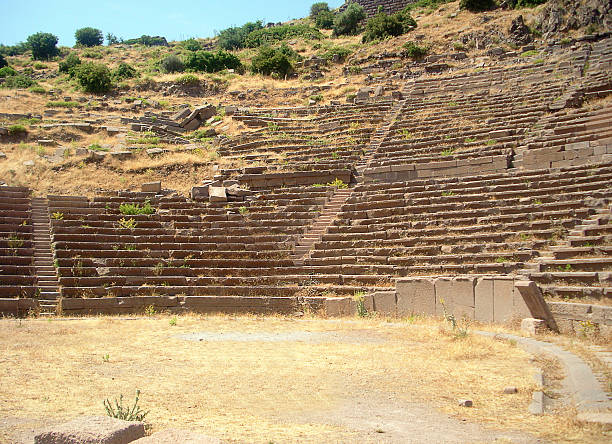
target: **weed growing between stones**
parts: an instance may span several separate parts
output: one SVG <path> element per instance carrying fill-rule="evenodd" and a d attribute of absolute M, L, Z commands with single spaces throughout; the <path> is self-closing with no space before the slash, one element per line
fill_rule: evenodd
<path fill-rule="evenodd" d="M 463 324 L 459 322 L 454 314 L 449 314 L 446 307 L 444 299 L 439 299 L 443 309 L 444 317 L 448 324 L 451 326 L 453 335 L 455 339 L 461 339 L 466 338 L 469 334 L 469 325 L 466 320 Z"/>
<path fill-rule="evenodd" d="M 106 399 L 103 402 L 107 415 L 111 417 L 127 421 L 134 421 L 143 422 L 149 411 L 142 411 L 138 404 L 139 400 L 140 390 L 137 389 L 135 401 L 132 407 L 123 405 L 123 395 L 121 394 L 118 400 L 114 399 L 114 407 L 110 400 Z"/>

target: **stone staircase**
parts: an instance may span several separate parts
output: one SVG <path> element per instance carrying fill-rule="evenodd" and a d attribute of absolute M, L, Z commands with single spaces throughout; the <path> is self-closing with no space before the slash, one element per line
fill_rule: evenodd
<path fill-rule="evenodd" d="M 570 230 L 566 239 L 560 244 L 539 252 L 539 256 L 535 262 L 527 264 L 522 273 L 527 275 L 539 285 L 544 294 L 553 297 L 587 299 L 597 300 L 605 302 L 612 300 L 612 239 L 612 205 L 604 208 L 596 209 L 594 213 Z"/>
<path fill-rule="evenodd" d="M 53 261 L 53 253 L 51 247 L 50 222 L 48 203 L 47 199 L 41 198 L 32 198 L 32 205 L 33 238 L 34 252 L 34 264 L 36 276 L 39 302 L 40 303 L 41 315 L 53 315 L 57 313 L 57 306 L 59 295 L 59 286 L 57 273 Z"/>
<path fill-rule="evenodd" d="M 323 236 L 336 218 L 342 207 L 353 191 L 350 189 L 337 189 L 331 198 L 327 202 L 323 208 L 319 216 L 308 230 L 304 234 L 295 248 L 291 258 L 296 266 L 302 266 L 305 259 L 309 257 L 309 253 L 313 248 L 315 243 L 321 240 Z"/>

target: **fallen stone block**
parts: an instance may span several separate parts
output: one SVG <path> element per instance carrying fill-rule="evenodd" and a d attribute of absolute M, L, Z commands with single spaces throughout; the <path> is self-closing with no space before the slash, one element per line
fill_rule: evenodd
<path fill-rule="evenodd" d="M 161 186 L 161 181 L 157 181 L 155 182 L 151 182 L 142 184 L 141 187 L 141 191 L 144 192 L 153 192 L 157 193 L 161 192 L 162 187 Z"/>
<path fill-rule="evenodd" d="M 66 423 L 51 427 L 39 433 L 35 437 L 35 444 L 127 444 L 145 436 L 145 430 L 144 423 L 140 422 L 129 422 L 106 416 L 93 416 L 89 417 L 82 417 Z"/>
<path fill-rule="evenodd" d="M 535 336 L 539 334 L 544 332 L 547 328 L 546 323 L 544 320 L 532 318 L 524 318 L 521 323 L 521 331 L 526 334 L 530 336 Z"/>
<path fill-rule="evenodd" d="M 225 202 L 227 201 L 227 197 L 226 188 L 224 187 L 216 187 L 210 186 L 209 188 L 208 186 L 209 200 L 211 202 Z"/>

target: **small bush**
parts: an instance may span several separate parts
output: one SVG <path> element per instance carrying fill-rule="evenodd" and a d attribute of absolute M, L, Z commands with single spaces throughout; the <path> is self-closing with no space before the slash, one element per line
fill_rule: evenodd
<path fill-rule="evenodd" d="M 219 33 L 217 42 L 220 48 L 227 50 L 242 49 L 245 45 L 245 40 L 250 33 L 263 28 L 263 24 L 260 20 L 256 22 L 249 22 L 240 27 L 233 27 L 223 30 Z"/>
<path fill-rule="evenodd" d="M 8 63 L 2 54 L 0 54 L 0 68 L 3 68 L 8 66 Z"/>
<path fill-rule="evenodd" d="M 120 205 L 119 210 L 121 214 L 128 215 L 147 215 L 154 214 L 156 210 L 151 205 L 149 201 L 145 201 L 142 207 L 140 205 L 136 204 L 125 203 Z"/>
<path fill-rule="evenodd" d="M 76 30 L 75 34 L 76 44 L 80 46 L 90 47 L 102 45 L 104 40 L 102 31 L 98 29 L 90 27 L 87 27 Z"/>
<path fill-rule="evenodd" d="M 70 108 L 68 109 L 76 108 L 80 108 L 81 106 L 82 105 L 77 102 L 71 101 L 51 101 L 47 102 L 46 107 L 53 108 Z"/>
<path fill-rule="evenodd" d="M 16 70 L 15 70 L 9 66 L 4 66 L 6 67 L 0 68 L 0 78 L 3 78 L 17 75 L 18 74 Z"/>
<path fill-rule="evenodd" d="M 42 87 L 40 86 L 34 86 L 30 88 L 29 87 L 29 91 L 36 94 L 46 94 L 46 90 Z"/>
<path fill-rule="evenodd" d="M 428 52 L 428 48 L 419 46 L 412 42 L 406 42 L 403 46 L 408 56 L 413 59 L 416 60 L 422 59 Z"/>
<path fill-rule="evenodd" d="M 212 73 L 221 71 L 225 69 L 242 69 L 242 64 L 239 58 L 228 52 L 220 50 L 216 53 L 201 51 L 191 52 L 187 57 L 185 63 L 185 67 L 190 70 L 195 71 Z"/>
<path fill-rule="evenodd" d="M 118 80 L 120 80 L 139 77 L 141 75 L 133 67 L 126 63 L 122 62 L 117 67 L 113 72 L 113 77 Z"/>
<path fill-rule="evenodd" d="M 405 9 L 397 13 L 390 15 L 380 12 L 366 23 L 366 30 L 363 39 L 363 43 L 375 40 L 384 39 L 389 37 L 398 36 L 413 30 L 417 26 L 416 21 L 412 18 L 408 9 Z"/>
<path fill-rule="evenodd" d="M 202 50 L 202 46 L 200 42 L 193 38 L 189 38 L 191 39 L 186 40 L 181 43 L 181 46 L 186 49 L 190 51 L 195 51 Z"/>
<path fill-rule="evenodd" d="M 466 9 L 472 12 L 479 12 L 486 11 L 492 9 L 495 5 L 494 0 L 460 0 L 460 9 Z"/>
<path fill-rule="evenodd" d="M 82 56 L 86 58 L 97 59 L 102 59 L 103 55 L 99 50 L 95 49 L 87 49 L 82 52 Z"/>
<path fill-rule="evenodd" d="M 516 0 L 515 8 L 522 8 L 529 7 L 531 8 L 545 3 L 549 0 Z"/>
<path fill-rule="evenodd" d="M 79 83 L 84 89 L 85 91 L 95 93 L 104 93 L 110 90 L 112 83 L 112 78 L 110 69 L 106 65 L 89 62 L 79 65 L 75 70 L 75 75 Z"/>
<path fill-rule="evenodd" d="M 81 64 L 81 60 L 76 53 L 72 52 L 67 55 L 65 59 L 59 63 L 59 72 L 70 74 L 72 77 L 74 74 L 74 68 Z"/>
<path fill-rule="evenodd" d="M 367 17 L 363 7 L 352 2 L 343 12 L 336 15 L 334 19 L 333 30 L 333 34 L 337 36 L 342 35 L 354 35 L 358 33 L 359 22 Z"/>
<path fill-rule="evenodd" d="M 7 77 L 3 85 L 3 86 L 7 88 L 18 89 L 25 89 L 30 87 L 36 85 L 36 82 L 31 78 L 24 75 L 15 75 Z"/>
<path fill-rule="evenodd" d="M 186 74 L 176 79 L 175 82 L 180 85 L 187 86 L 196 86 L 200 85 L 200 79 L 196 76 L 192 74 Z"/>
<path fill-rule="evenodd" d="M 38 32 L 38 33 L 31 35 L 27 38 L 27 44 L 32 51 L 32 55 L 35 60 L 48 60 L 54 56 L 58 55 L 59 51 L 57 47 L 58 37 L 49 33 Z"/>
<path fill-rule="evenodd" d="M 168 46 L 167 38 L 160 36 L 152 36 L 144 35 L 134 39 L 129 39 L 122 42 L 125 44 L 130 45 L 141 44 L 145 46 Z"/>
<path fill-rule="evenodd" d="M 333 46 L 324 51 L 321 56 L 327 60 L 331 60 L 335 57 L 337 57 L 341 60 L 345 59 L 353 52 L 349 49 L 344 47 L 338 46 Z"/>
<path fill-rule="evenodd" d="M 181 58 L 175 55 L 169 55 L 163 59 L 160 63 L 160 68 L 163 72 L 168 73 L 182 72 L 185 70 L 185 66 Z"/>
<path fill-rule="evenodd" d="M 267 75 L 276 74 L 282 77 L 285 77 L 293 71 L 293 67 L 289 57 L 281 50 L 275 49 L 265 46 L 260 48 L 259 52 L 252 60 L 251 68 L 253 72 Z"/>
<path fill-rule="evenodd" d="M 149 412 L 145 412 L 138 406 L 140 391 L 137 389 L 135 401 L 132 407 L 123 405 L 123 395 L 120 395 L 119 400 L 115 399 L 113 407 L 112 403 L 108 399 L 104 400 L 103 404 L 108 416 L 127 421 L 133 421 L 142 422 Z"/>
<path fill-rule="evenodd" d="M 7 128 L 8 134 L 11 136 L 16 136 L 23 135 L 27 133 L 27 129 L 22 125 L 16 124 L 18 125 L 12 125 Z"/>
<path fill-rule="evenodd" d="M 265 28 L 253 31 L 248 34 L 244 41 L 244 46 L 251 48 L 254 48 L 293 38 L 299 37 L 312 40 L 319 40 L 323 38 L 323 35 L 317 29 L 307 25 L 283 25 L 270 28 Z"/>

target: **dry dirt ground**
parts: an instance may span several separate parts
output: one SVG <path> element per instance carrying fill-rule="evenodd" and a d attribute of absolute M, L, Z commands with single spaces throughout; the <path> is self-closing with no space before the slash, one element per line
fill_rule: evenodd
<path fill-rule="evenodd" d="M 233 443 L 340 442 L 391 443 L 430 442 L 469 443 L 480 442 L 603 442 L 608 439 L 599 428 L 577 424 L 570 412 L 536 417 L 526 413 L 534 389 L 532 376 L 538 363 L 513 344 L 473 335 L 459 337 L 441 322 L 417 319 L 390 322 L 383 319 L 328 320 L 309 318 L 206 316 L 155 316 L 126 319 L 109 318 L 0 320 L 0 442 L 32 442 L 35 429 L 82 415 L 104 415 L 103 400 L 124 395 L 125 404 L 133 402 L 136 390 L 141 389 L 140 406 L 150 412 L 146 418 L 153 432 L 172 427 L 202 432 Z M 517 386 L 518 395 L 502 395 L 505 386 Z M 458 399 L 473 399 L 473 408 L 459 407 Z"/>

